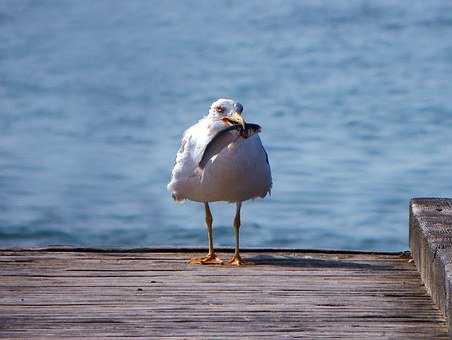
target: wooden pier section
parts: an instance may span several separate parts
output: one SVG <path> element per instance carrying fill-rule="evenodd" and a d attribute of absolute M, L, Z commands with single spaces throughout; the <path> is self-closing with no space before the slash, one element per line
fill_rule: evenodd
<path fill-rule="evenodd" d="M 81 338 L 133 337 L 147 339 L 214 339 L 245 338 L 266 339 L 299 338 L 307 339 L 328 338 L 362 339 L 448 339 L 447 320 L 432 301 L 410 256 L 406 253 L 394 253 L 279 251 L 264 250 L 243 252 L 243 256 L 256 264 L 242 267 L 193 265 L 185 263 L 188 258 L 202 253 L 192 250 L 151 249 L 119 250 L 65 249 L 44 249 L 40 250 L 0 250 L 0 338 L 43 339 L 68 337 Z M 232 254 L 220 252 L 221 256 L 226 257 Z"/>

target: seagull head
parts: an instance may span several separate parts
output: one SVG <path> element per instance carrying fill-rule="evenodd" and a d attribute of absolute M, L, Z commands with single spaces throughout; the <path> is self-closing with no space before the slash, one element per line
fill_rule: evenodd
<path fill-rule="evenodd" d="M 230 125 L 240 125 L 245 130 L 245 121 L 242 115 L 243 107 L 240 103 L 230 99 L 221 98 L 215 101 L 211 106 L 209 112 L 209 116 L 216 120 L 222 120 L 225 124 Z"/>

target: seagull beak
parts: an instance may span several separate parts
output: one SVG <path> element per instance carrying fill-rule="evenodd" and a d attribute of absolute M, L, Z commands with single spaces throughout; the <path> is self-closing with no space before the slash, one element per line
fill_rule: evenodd
<path fill-rule="evenodd" d="M 245 125 L 246 123 L 244 119 L 239 112 L 234 112 L 231 116 L 224 118 L 224 121 L 226 121 L 232 124 L 239 125 L 244 129 L 245 129 Z"/>

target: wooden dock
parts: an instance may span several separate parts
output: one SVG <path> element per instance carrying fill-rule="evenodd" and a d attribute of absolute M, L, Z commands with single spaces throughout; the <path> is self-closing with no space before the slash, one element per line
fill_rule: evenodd
<path fill-rule="evenodd" d="M 448 339 L 447 320 L 432 301 L 410 256 L 405 253 L 372 253 L 285 251 L 247 251 L 242 254 L 256 264 L 243 267 L 190 265 L 185 262 L 189 257 L 202 254 L 184 250 L 160 250 L 100 251 L 85 249 L 45 249 L 41 250 L 0 250 L 0 337 L 25 339 L 74 337 L 78 338 L 133 337 L 150 339 L 163 338 L 239 338 L 274 339 L 289 338 L 315 339 L 321 338 L 368 339 Z M 219 253 L 224 257 L 231 254 Z"/>

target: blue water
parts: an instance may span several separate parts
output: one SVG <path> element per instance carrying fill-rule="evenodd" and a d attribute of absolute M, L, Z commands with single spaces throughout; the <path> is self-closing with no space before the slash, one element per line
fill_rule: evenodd
<path fill-rule="evenodd" d="M 211 102 L 220 97 L 232 97 L 244 104 L 246 120 L 263 125 L 261 137 L 269 154 L 275 187 L 270 198 L 245 203 L 243 211 L 242 246 L 398 250 L 407 248 L 408 199 L 415 196 L 452 196 L 452 3 L 448 1 L 266 1 L 42 1 L 0 0 L 0 247 L 49 245 L 112 246 L 207 246 L 202 205 L 194 203 L 174 204 L 165 189 L 182 131 L 206 113 Z M 213 206 L 216 245 L 233 246 L 233 205 L 217 204 Z"/>

